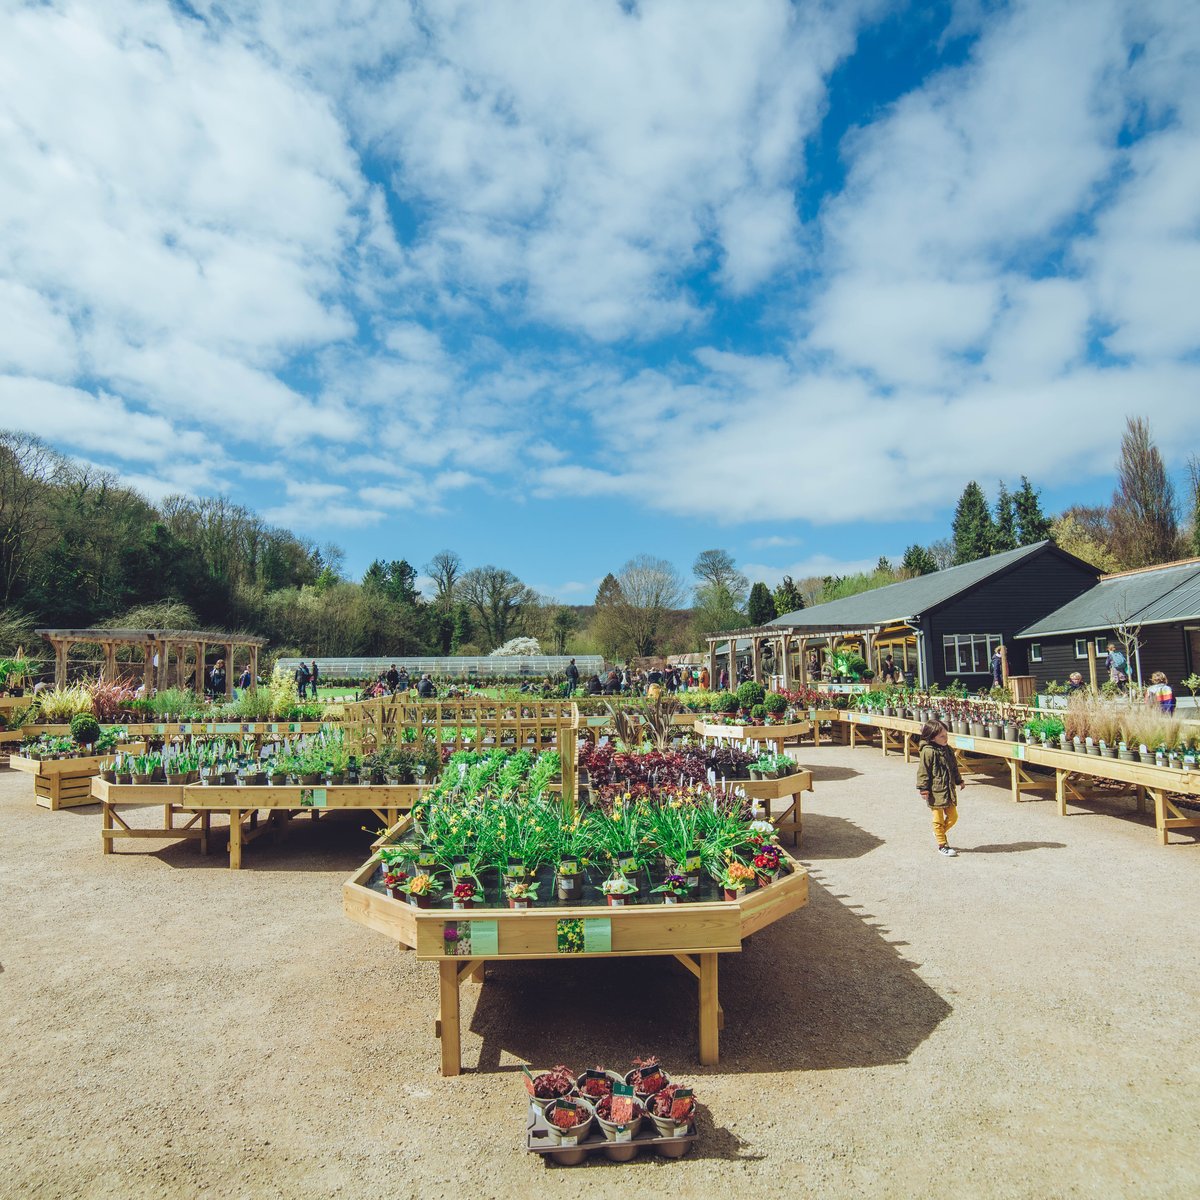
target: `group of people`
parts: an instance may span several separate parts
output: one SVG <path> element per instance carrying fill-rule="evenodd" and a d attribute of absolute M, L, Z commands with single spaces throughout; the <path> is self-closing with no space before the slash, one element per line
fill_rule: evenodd
<path fill-rule="evenodd" d="M 405 667 L 398 668 L 394 662 L 388 669 L 380 673 L 379 677 L 364 689 L 362 698 L 370 698 L 389 694 L 394 695 L 411 690 L 413 685 L 409 673 Z M 418 696 L 423 699 L 437 698 L 438 691 L 430 673 L 426 672 L 420 676 L 415 685 Z M 452 697 L 462 694 L 456 689 L 452 687 L 447 694 Z"/>
<path fill-rule="evenodd" d="M 695 669 L 667 664 L 661 667 L 653 666 L 648 672 L 627 666 L 611 668 L 603 677 L 598 673 L 593 675 L 582 685 L 588 695 L 646 694 L 654 687 L 672 694 L 694 690 L 708 690 L 710 683 L 708 668 Z M 576 661 L 572 657 L 565 672 L 569 692 L 573 692 L 581 686 L 581 677 Z M 727 678 L 723 670 L 721 679 Z"/>
<path fill-rule="evenodd" d="M 314 660 L 309 664 L 301 660 L 294 673 L 299 699 L 304 700 L 311 694 L 312 699 L 317 699 L 320 680 L 320 671 L 318 663 Z"/>
<path fill-rule="evenodd" d="M 227 689 L 227 672 L 224 658 L 219 658 L 208 674 L 206 691 L 209 696 L 214 698 L 224 696 Z M 235 682 L 235 689 L 246 692 L 252 685 L 252 675 L 248 664 Z"/>

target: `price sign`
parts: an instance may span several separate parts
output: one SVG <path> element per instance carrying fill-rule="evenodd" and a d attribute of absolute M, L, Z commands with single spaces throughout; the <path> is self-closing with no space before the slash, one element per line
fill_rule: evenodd
<path fill-rule="evenodd" d="M 626 1084 L 614 1084 L 611 1106 L 611 1120 L 614 1124 L 623 1125 L 632 1120 L 633 1112 L 633 1088 Z"/>

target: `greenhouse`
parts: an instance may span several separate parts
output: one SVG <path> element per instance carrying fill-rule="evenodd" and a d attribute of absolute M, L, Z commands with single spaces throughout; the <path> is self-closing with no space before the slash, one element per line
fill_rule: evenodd
<path fill-rule="evenodd" d="M 327 658 L 318 660 L 324 678 L 373 679 L 393 666 L 415 678 L 427 673 L 433 676 L 469 679 L 562 676 L 571 660 L 571 655 L 556 656 L 392 657 Z M 601 656 L 577 656 L 575 661 L 581 676 L 600 673 L 605 667 Z M 283 671 L 294 671 L 302 660 L 296 658 L 280 658 L 276 666 Z"/>

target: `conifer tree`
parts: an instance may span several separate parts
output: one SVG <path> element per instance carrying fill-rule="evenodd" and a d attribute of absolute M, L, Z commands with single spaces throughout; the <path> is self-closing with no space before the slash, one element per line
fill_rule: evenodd
<path fill-rule="evenodd" d="M 953 525 L 954 564 L 959 565 L 985 557 L 991 553 L 994 535 L 994 526 L 985 496 L 977 482 L 971 481 L 964 490 L 957 505 Z"/>
<path fill-rule="evenodd" d="M 917 544 L 913 544 L 906 549 L 901 565 L 902 569 L 911 577 L 933 573 L 938 570 L 937 561 L 929 550 Z"/>
<path fill-rule="evenodd" d="M 791 576 L 784 576 L 783 580 L 776 588 L 774 592 L 774 602 L 778 616 L 801 610 L 806 606 L 803 595 L 793 580 Z"/>
<path fill-rule="evenodd" d="M 997 499 L 992 552 L 999 553 L 1015 549 L 1018 547 L 1015 505 L 1014 498 L 1001 480 Z"/>
<path fill-rule="evenodd" d="M 763 625 L 772 620 L 778 615 L 775 602 L 770 590 L 765 583 L 761 581 L 754 583 L 749 594 L 747 615 L 750 625 L 755 626 Z"/>
<path fill-rule="evenodd" d="M 1041 509 L 1039 495 L 1026 476 L 1021 475 L 1021 486 L 1013 497 L 1018 536 L 1018 544 L 1022 546 L 1029 545 L 1045 540 L 1050 536 L 1051 523 Z"/>

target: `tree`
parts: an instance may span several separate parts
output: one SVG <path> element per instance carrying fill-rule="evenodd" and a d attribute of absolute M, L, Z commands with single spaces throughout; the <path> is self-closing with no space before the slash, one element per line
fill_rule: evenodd
<path fill-rule="evenodd" d="M 1101 506 L 1076 506 L 1066 510 L 1050 524 L 1050 537 L 1061 549 L 1109 574 L 1119 571 L 1122 567 L 1111 547 L 1112 536 L 1108 508 Z"/>
<path fill-rule="evenodd" d="M 931 551 L 917 544 L 912 544 L 906 550 L 902 559 L 901 568 L 910 578 L 935 572 L 939 569 L 937 561 Z"/>
<path fill-rule="evenodd" d="M 749 584 L 747 578 L 736 569 L 732 556 L 724 549 L 713 549 L 700 552 L 693 564 L 693 574 L 698 581 L 697 589 L 707 586 L 719 592 L 726 591 L 733 608 L 744 608 Z"/>
<path fill-rule="evenodd" d="M 1018 545 L 1024 546 L 1043 541 L 1050 537 L 1050 522 L 1040 507 L 1040 493 L 1035 490 L 1027 477 L 1021 475 L 1021 486 L 1013 497 L 1018 535 Z"/>
<path fill-rule="evenodd" d="M 1165 562 L 1177 556 L 1179 536 L 1175 507 L 1175 492 L 1158 449 L 1152 442 L 1148 422 L 1141 418 L 1127 418 L 1118 464 L 1118 483 L 1113 495 L 1111 518 L 1115 552 L 1125 567 L 1134 568 Z"/>
<path fill-rule="evenodd" d="M 760 581 L 755 583 L 750 590 L 748 604 L 747 615 L 749 623 L 753 626 L 763 625 L 774 619 L 778 614 L 772 593 L 765 583 Z"/>
<path fill-rule="evenodd" d="M 1189 488 L 1190 497 L 1189 501 L 1191 529 L 1190 533 L 1191 551 L 1193 555 L 1200 556 L 1200 457 L 1193 455 L 1188 460 Z"/>
<path fill-rule="evenodd" d="M 458 554 L 448 549 L 438 553 L 424 568 L 426 575 L 433 581 L 435 588 L 434 604 L 444 611 L 449 611 L 453 606 L 457 584 L 462 574 L 462 561 Z"/>
<path fill-rule="evenodd" d="M 1016 508 L 1014 498 L 1001 480 L 996 505 L 992 552 L 999 553 L 1017 549 L 1018 543 Z"/>
<path fill-rule="evenodd" d="M 616 578 L 620 593 L 616 599 L 597 608 L 597 636 L 603 646 L 611 645 L 624 656 L 647 656 L 659 650 L 669 635 L 671 614 L 683 603 L 685 585 L 676 570 L 668 561 L 647 555 L 639 555 L 625 563 Z"/>
<path fill-rule="evenodd" d="M 805 600 L 799 588 L 790 575 L 785 575 L 782 581 L 776 588 L 774 592 L 774 602 L 778 615 L 784 615 L 801 610 L 805 607 Z"/>
<path fill-rule="evenodd" d="M 522 631 L 526 609 L 537 604 L 537 594 L 510 571 L 491 565 L 471 569 L 461 577 L 459 594 L 470 609 L 481 642 L 489 649 L 501 644 Z"/>
<path fill-rule="evenodd" d="M 946 537 L 931 542 L 928 548 L 930 556 L 934 560 L 937 570 L 944 570 L 954 565 L 954 546 L 952 541 Z"/>
<path fill-rule="evenodd" d="M 971 481 L 964 490 L 958 502 L 953 522 L 954 563 L 960 565 L 990 555 L 994 537 L 994 526 L 983 491 L 975 481 Z"/>
<path fill-rule="evenodd" d="M 459 602 L 454 605 L 454 619 L 451 649 L 457 653 L 461 653 L 461 648 L 473 642 L 474 628 L 469 607 L 466 603 Z"/>
<path fill-rule="evenodd" d="M 579 618 L 577 611 L 566 605 L 558 604 L 553 606 L 549 618 L 549 626 L 554 648 L 553 652 L 557 655 L 565 655 L 567 642 L 571 634 L 578 628 Z"/>

